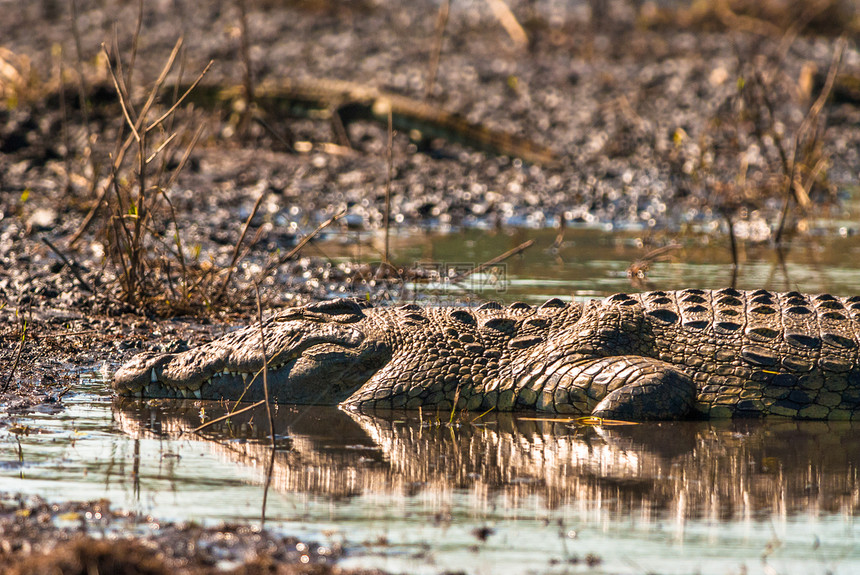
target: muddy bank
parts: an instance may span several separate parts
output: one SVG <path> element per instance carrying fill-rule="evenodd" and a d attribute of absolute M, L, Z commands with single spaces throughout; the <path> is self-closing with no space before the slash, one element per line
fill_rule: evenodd
<path fill-rule="evenodd" d="M 549 146 L 558 154 L 558 166 L 542 168 L 439 141 L 421 153 L 403 129 L 394 139 L 390 213 L 398 225 L 462 226 L 492 224 L 538 226 L 555 225 L 559 221 L 674 228 L 722 219 L 721 211 L 746 208 L 737 218 L 772 222 L 781 207 L 780 152 L 796 134 L 836 50 L 836 38 L 813 28 L 810 35 L 788 36 L 768 27 L 761 31 L 646 26 L 644 16 L 617 5 L 605 31 L 594 31 L 582 6 L 512 5 L 530 41 L 518 48 L 482 2 L 451 8 L 434 81 L 429 79 L 435 37 L 436 4 L 419 2 L 396 7 L 324 5 L 309 11 L 273 2 L 248 6 L 248 55 L 256 83 L 286 78 L 337 78 L 381 88 L 459 113 L 468 120 Z M 346 126 L 352 149 L 322 144 L 341 142 L 328 121 L 267 117 L 265 123 L 237 127 L 235 114 L 199 110 L 176 129 L 205 124 L 205 136 L 170 193 L 189 245 L 236 229 L 262 190 L 270 191 L 264 211 L 277 229 L 266 232 L 269 245 L 288 241 L 296 229 L 347 207 L 351 224 L 376 229 L 384 224 L 384 196 L 389 185 L 386 127 L 371 122 Z M 7 216 L 21 211 L 31 226 L 53 228 L 67 224 L 66 235 L 78 224 L 56 209 L 34 215 L 42 198 L 70 192 L 74 211 L 87 208 L 91 176 L 78 163 L 88 136 L 70 84 L 64 119 L 56 102 L 40 102 L 38 87 L 24 92 L 36 101 L 5 111 L 3 188 L 11 192 L 31 191 L 30 206 L 4 205 Z M 145 5 L 136 60 L 136 97 L 142 98 L 181 35 L 184 78 L 192 78 L 213 61 L 204 84 L 241 85 L 244 77 L 239 13 L 233 3 Z M 70 16 L 63 8 L 28 7 L 7 20 L 2 31 L 11 53 L 27 58 L 40 86 L 52 83 L 62 67 L 71 75 L 77 61 Z M 107 78 L 99 44 L 118 38 L 118 51 L 129 63 L 137 15 L 135 6 L 105 1 L 80 3 L 76 23 L 90 84 Z M 832 106 L 822 124 L 822 144 L 831 163 L 811 199 L 828 203 L 857 181 L 858 111 L 851 104 Z M 90 110 L 89 136 L 102 163 L 123 121 L 118 104 L 110 110 Z M 860 64 L 855 46 L 844 57 L 846 68 Z"/>
<path fill-rule="evenodd" d="M 207 527 L 191 524 L 162 523 L 156 518 L 112 510 L 109 501 L 48 503 L 40 499 L 3 494 L 0 501 L 0 573 L 11 575 L 58 573 L 65 575 L 103 573 L 152 575 L 169 573 L 186 574 L 226 573 L 238 575 L 261 573 L 294 574 L 348 574 L 382 575 L 376 570 L 343 570 L 333 565 L 344 554 L 342 549 L 277 535 L 264 529 L 245 525 L 226 525 Z"/>

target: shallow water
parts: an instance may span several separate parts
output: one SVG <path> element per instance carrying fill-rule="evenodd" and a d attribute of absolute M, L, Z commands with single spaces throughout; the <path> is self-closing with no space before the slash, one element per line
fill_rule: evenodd
<path fill-rule="evenodd" d="M 557 230 L 465 230 L 452 234 L 413 232 L 393 235 L 390 241 L 392 260 L 406 273 L 419 268 L 426 279 L 410 283 L 405 298 L 442 303 L 480 301 L 491 299 L 540 303 L 551 297 L 584 298 L 622 292 L 687 288 L 717 289 L 732 286 L 741 289 L 760 289 L 853 295 L 860 293 L 860 235 L 851 228 L 828 222 L 832 229 L 825 235 L 811 235 L 797 239 L 778 252 L 768 244 L 738 243 L 738 269 L 733 269 L 730 243 L 726 238 L 715 240 L 696 234 L 667 236 L 659 233 L 588 228 L 568 228 L 559 243 Z M 383 240 L 381 234 L 333 234 L 315 249 L 336 261 L 368 262 L 378 260 Z M 521 245 L 529 239 L 535 243 L 520 253 L 458 281 L 449 279 Z M 671 244 L 678 246 L 647 266 L 640 264 L 650 251 Z M 628 270 L 635 261 L 643 272 L 631 278 Z M 355 294 L 363 297 L 362 287 Z"/>
<path fill-rule="evenodd" d="M 348 565 L 373 565 L 399 572 L 437 573 L 447 569 L 478 573 L 606 572 L 611 573 L 765 573 L 852 573 L 860 569 L 860 476 L 860 429 L 856 424 L 767 421 L 661 423 L 611 427 L 586 427 L 519 416 L 456 417 L 450 424 L 450 414 L 387 413 L 355 414 L 332 408 L 280 407 L 274 413 L 278 437 L 266 510 L 267 525 L 326 543 L 342 543 L 349 552 Z M 210 521 L 260 521 L 269 454 L 268 421 L 264 410 L 237 415 L 194 434 L 190 430 L 225 413 L 223 407 L 211 401 L 114 402 L 89 374 L 89 389 L 68 399 L 61 415 L 37 414 L 20 419 L 34 430 L 18 442 L 7 435 L 0 446 L 0 490 L 39 494 L 52 499 L 110 498 L 114 505 L 164 519 Z M 586 557 L 599 558 L 600 564 L 590 569 Z"/>
<path fill-rule="evenodd" d="M 332 408 L 278 407 L 275 414 L 277 448 L 271 460 L 265 411 L 241 414 L 194 434 L 192 429 L 225 413 L 223 407 L 209 401 L 114 402 L 100 373 L 84 370 L 75 394 L 64 398 L 64 411 L 16 418 L 31 429 L 29 436 L 0 432 L 0 491 L 30 493 L 56 500 L 109 498 L 114 506 L 169 520 L 260 522 L 269 461 L 273 461 L 265 512 L 267 526 L 327 544 L 342 543 L 349 553 L 344 565 L 378 566 L 393 572 L 438 573 L 448 570 L 470 573 L 855 573 L 860 571 L 860 427 L 855 423 L 796 422 L 784 420 L 669 423 L 611 427 L 577 427 L 567 422 L 529 419 L 526 415 L 451 416 L 447 413 L 349 413 Z M 398 236 L 394 244 L 402 261 L 483 262 L 533 236 L 539 240 L 526 254 L 507 260 L 501 292 L 491 283 L 414 285 L 421 299 L 466 300 L 474 297 L 537 302 L 549 296 L 580 297 L 633 290 L 625 269 L 645 251 L 635 234 L 607 234 L 594 230 L 569 230 L 560 248 L 550 249 L 554 233 L 534 231 L 522 235 L 472 230 L 451 236 Z M 746 249 L 737 287 L 831 291 L 842 296 L 860 292 L 860 238 L 852 236 L 795 245 L 782 266 L 767 247 Z M 726 287 L 732 275 L 727 245 L 704 246 L 698 240 L 649 269 L 645 288 Z M 352 258 L 349 237 L 329 240 L 324 249 L 335 258 Z"/>

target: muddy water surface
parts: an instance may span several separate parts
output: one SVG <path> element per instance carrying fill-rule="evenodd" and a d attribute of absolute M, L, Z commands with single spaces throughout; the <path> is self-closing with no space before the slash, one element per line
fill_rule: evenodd
<path fill-rule="evenodd" d="M 325 543 L 345 545 L 348 565 L 378 566 L 394 572 L 439 573 L 446 570 L 470 573 L 860 573 L 860 428 L 856 424 L 778 420 L 671 423 L 591 428 L 526 416 L 387 412 L 356 414 L 332 408 L 278 407 L 275 412 L 276 448 L 272 457 L 265 411 L 246 412 L 194 433 L 193 429 L 226 413 L 224 406 L 207 401 L 116 402 L 108 392 L 105 376 L 94 368 L 80 372 L 80 387 L 64 399 L 65 410 L 17 417 L 29 435 L 0 435 L 0 491 L 38 494 L 51 500 L 109 498 L 115 507 L 136 510 L 162 519 L 260 522 L 267 478 L 266 525 Z M 561 245 L 551 249 L 554 233 L 470 231 L 450 236 L 399 236 L 393 243 L 403 261 L 482 262 L 532 236 L 539 241 L 523 255 L 510 259 L 495 279 L 486 273 L 465 286 L 443 282 L 414 285 L 422 298 L 526 300 L 536 302 L 550 296 L 579 297 L 634 290 L 625 270 L 645 250 L 638 237 L 570 229 Z M 850 235 L 839 239 L 793 245 L 782 263 L 767 248 L 744 250 L 737 287 L 831 291 L 842 296 L 860 292 L 860 241 Z M 732 274 L 727 247 L 690 242 L 667 262 L 653 263 L 646 277 L 647 288 L 726 287 Z M 334 237 L 326 247 L 332 257 L 353 258 L 356 247 Z"/>
<path fill-rule="evenodd" d="M 720 289 L 734 284 L 735 288 L 854 295 L 860 292 L 860 236 L 855 223 L 830 220 L 822 236 L 802 237 L 778 251 L 766 243 L 737 243 L 738 266 L 735 270 L 728 239 L 712 240 L 700 234 L 685 235 L 588 228 L 569 228 L 561 235 L 553 229 L 486 230 L 474 229 L 448 234 L 406 232 L 392 235 L 389 246 L 393 261 L 406 273 L 419 270 L 423 281 L 409 282 L 410 291 L 402 297 L 446 303 L 465 303 L 495 299 L 510 302 L 520 300 L 539 304 L 551 297 L 586 299 L 622 292 L 689 288 Z M 370 262 L 380 260 L 384 238 L 381 233 L 347 233 L 330 235 L 324 244 L 310 248 L 337 261 Z M 469 271 L 533 239 L 533 245 L 502 262 L 484 267 L 479 273 L 468 275 Z M 360 297 L 367 288 L 355 288 Z"/>

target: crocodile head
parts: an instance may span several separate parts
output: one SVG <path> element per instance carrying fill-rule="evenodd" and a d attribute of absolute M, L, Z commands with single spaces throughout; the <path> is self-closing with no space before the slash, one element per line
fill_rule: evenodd
<path fill-rule="evenodd" d="M 217 340 L 181 353 L 141 353 L 119 369 L 114 376 L 113 386 L 118 394 L 142 397 L 220 399 L 224 398 L 257 401 L 265 398 L 262 369 L 264 360 L 261 332 L 265 334 L 266 379 L 271 400 L 281 403 L 318 404 L 336 404 L 346 398 L 375 373 L 390 357 L 390 345 L 357 303 L 350 300 L 337 300 L 283 311 L 264 323 L 262 329 L 259 324 L 233 332 Z"/>

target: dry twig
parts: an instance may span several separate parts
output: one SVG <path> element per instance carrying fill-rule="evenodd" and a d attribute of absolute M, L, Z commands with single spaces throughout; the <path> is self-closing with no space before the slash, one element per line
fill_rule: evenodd
<path fill-rule="evenodd" d="M 278 267 L 291 259 L 303 249 L 305 245 L 313 239 L 324 229 L 345 215 L 347 210 L 344 209 L 319 225 L 316 229 L 306 236 L 289 252 L 266 266 L 259 274 L 257 284 L 259 284 L 261 279 Z"/>
<path fill-rule="evenodd" d="M 234 248 L 230 263 L 226 271 L 225 277 L 219 290 L 212 300 L 213 305 L 219 303 L 223 297 L 229 284 L 229 282 L 239 260 L 239 250 L 246 236 L 247 232 L 254 217 L 257 213 L 262 201 L 268 191 L 264 190 L 257 199 L 245 223 L 239 238 Z"/>
<path fill-rule="evenodd" d="M 431 53 L 427 78 L 425 85 L 425 99 L 431 98 L 434 87 L 441 55 L 450 9 L 450 0 L 443 0 L 440 5 L 435 28 L 434 42 Z"/>
<path fill-rule="evenodd" d="M 92 294 L 95 294 L 94 288 L 79 274 L 75 263 L 69 261 L 52 242 L 45 237 L 41 237 L 41 241 L 56 254 L 69 269 L 80 284 L 85 290 Z"/>
<path fill-rule="evenodd" d="M 530 239 L 514 248 L 471 269 L 461 273 L 454 277 L 449 281 L 457 282 L 462 280 L 469 276 L 482 271 L 487 268 L 502 262 L 507 259 L 515 255 L 520 253 L 534 244 L 535 240 Z"/>
<path fill-rule="evenodd" d="M 390 255 L 389 248 L 390 226 L 391 192 L 391 183 L 393 175 L 393 138 L 394 134 L 393 123 L 393 117 L 391 109 L 389 107 L 388 116 L 388 131 L 387 154 L 387 174 L 385 196 L 384 225 L 384 242 L 383 265 L 387 267 L 390 266 Z"/>
<path fill-rule="evenodd" d="M 263 381 L 264 397 L 270 429 L 271 453 L 271 458 L 269 462 L 262 506 L 261 515 L 261 525 L 265 523 L 265 513 L 268 493 L 271 482 L 271 477 L 273 468 L 276 445 L 274 423 L 270 400 L 267 373 L 267 352 L 265 342 L 265 334 L 259 290 L 259 286 L 255 285 L 255 289 L 258 317 L 260 332 L 260 348 L 263 360 L 263 366 L 262 371 Z"/>

